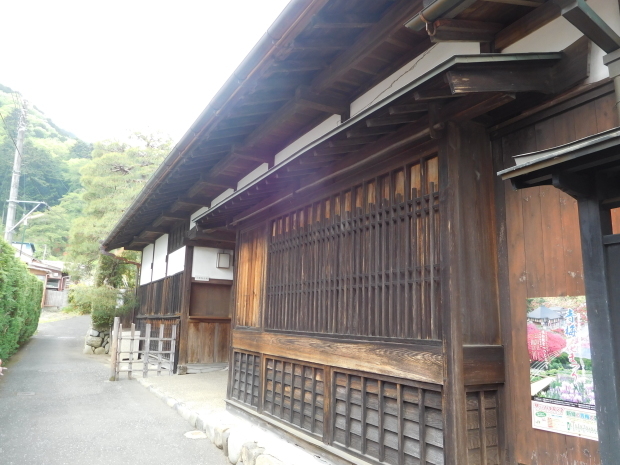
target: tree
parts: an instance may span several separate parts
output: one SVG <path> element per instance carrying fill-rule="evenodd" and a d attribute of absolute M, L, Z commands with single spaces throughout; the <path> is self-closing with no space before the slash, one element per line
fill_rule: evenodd
<path fill-rule="evenodd" d="M 83 214 L 74 221 L 71 227 L 67 259 L 73 264 L 69 269 L 74 279 L 93 278 L 97 268 L 100 244 L 105 238 L 137 195 L 155 169 L 169 152 L 171 141 L 136 132 L 128 141 L 113 140 L 95 143 L 91 160 L 80 169 L 84 205 Z"/>

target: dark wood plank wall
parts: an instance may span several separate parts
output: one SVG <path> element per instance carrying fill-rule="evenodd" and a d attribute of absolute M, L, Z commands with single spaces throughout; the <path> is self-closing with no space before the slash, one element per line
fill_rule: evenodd
<path fill-rule="evenodd" d="M 576 200 L 552 187 L 537 187 L 514 192 L 509 184 L 499 181 L 497 185 L 497 200 L 505 198 L 505 204 L 498 206 L 500 252 L 499 256 L 502 311 L 503 342 L 506 350 L 506 376 L 505 399 L 508 455 L 511 463 L 530 465 L 548 465 L 599 464 L 598 444 L 594 441 L 536 430 L 531 427 L 529 364 L 526 336 L 526 298 L 546 296 L 585 295 L 580 245 L 580 238 Z M 566 110 L 501 137 L 492 143 L 497 170 L 514 165 L 513 155 L 553 147 L 618 126 L 614 95 L 611 90 L 606 94 L 575 107 L 566 106 Z M 618 229 L 620 213 L 614 213 Z"/>
<path fill-rule="evenodd" d="M 171 276 L 140 286 L 137 291 L 139 303 L 139 309 L 137 315 L 177 315 L 180 313 L 183 296 L 183 287 L 185 272 L 181 272 Z"/>
<path fill-rule="evenodd" d="M 416 161 L 289 213 L 271 222 L 268 260 L 265 328 L 301 332 L 415 339 L 441 339 L 439 263 L 439 202 L 438 165 L 436 156 Z"/>

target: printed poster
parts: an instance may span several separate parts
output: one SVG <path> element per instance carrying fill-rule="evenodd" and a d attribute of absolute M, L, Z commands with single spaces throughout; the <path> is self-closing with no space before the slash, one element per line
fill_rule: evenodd
<path fill-rule="evenodd" d="M 530 378 L 532 402 L 532 424 L 534 428 L 562 434 L 598 440 L 588 326 L 585 295 L 571 297 L 545 297 L 528 299 L 527 312 L 527 338 L 530 363 Z"/>

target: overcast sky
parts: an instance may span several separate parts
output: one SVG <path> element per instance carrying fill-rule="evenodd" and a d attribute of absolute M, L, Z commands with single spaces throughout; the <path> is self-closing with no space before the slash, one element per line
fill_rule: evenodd
<path fill-rule="evenodd" d="M 289 0 L 109 0 L 105 1 L 81 0 L 21 0 L 2 2 L 0 83 L 20 92 L 58 125 L 89 142 L 124 135 L 130 130 L 161 130 L 171 135 L 175 141 L 179 139 L 286 5 Z"/>

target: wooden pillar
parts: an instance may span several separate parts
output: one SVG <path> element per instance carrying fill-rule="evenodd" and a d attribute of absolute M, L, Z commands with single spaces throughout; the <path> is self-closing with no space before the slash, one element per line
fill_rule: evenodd
<path fill-rule="evenodd" d="M 602 465 L 610 465 L 618 463 L 618 453 L 620 446 L 620 237 L 612 236 L 611 217 L 610 211 L 601 209 L 599 199 L 594 196 L 578 198 L 579 215 L 587 306 L 592 366 L 594 384 L 600 453 Z"/>
<path fill-rule="evenodd" d="M 177 371 L 178 374 L 186 374 L 188 355 L 189 319 L 189 311 L 191 294 L 192 274 L 194 246 L 186 246 L 183 283 L 182 290 L 183 296 L 181 300 L 181 307 L 179 310 L 180 315 L 179 326 L 178 362 L 179 369 Z"/>
<path fill-rule="evenodd" d="M 443 399 L 444 419 L 444 451 L 447 465 L 462 465 L 468 463 L 467 420 L 465 376 L 463 362 L 463 353 L 465 345 L 491 345 L 500 343 L 498 294 L 497 289 L 497 251 L 495 234 L 494 177 L 489 137 L 484 127 L 473 123 L 451 123 L 447 124 L 440 143 L 441 239 L 441 295 L 443 347 L 445 358 Z"/>

